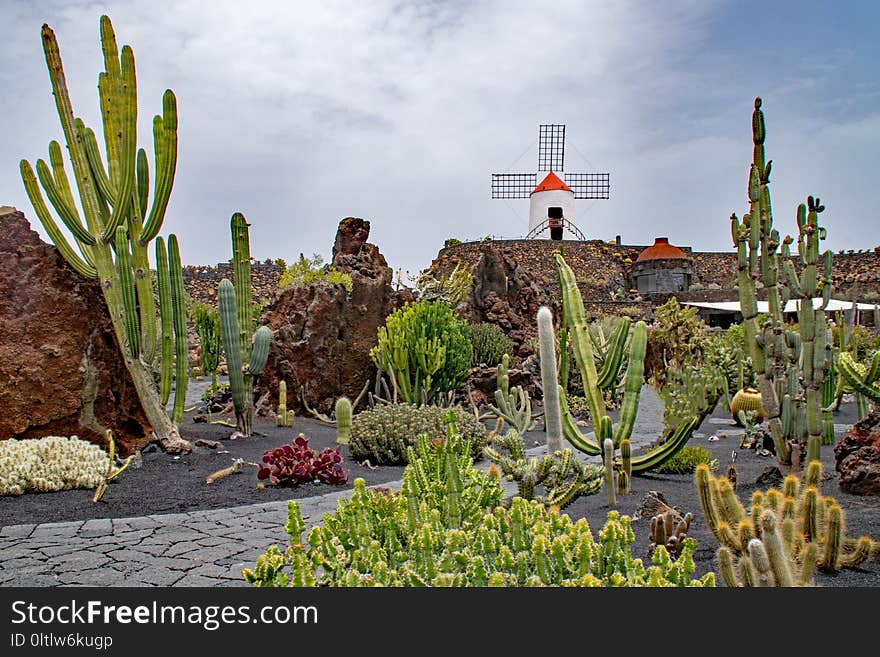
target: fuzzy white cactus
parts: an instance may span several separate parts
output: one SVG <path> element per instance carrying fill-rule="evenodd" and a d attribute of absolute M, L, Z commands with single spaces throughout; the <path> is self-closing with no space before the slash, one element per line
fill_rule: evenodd
<path fill-rule="evenodd" d="M 50 436 L 38 439 L 12 439 L 0 441 L 0 495 L 20 495 L 29 491 L 46 492 L 79 488 L 95 488 L 104 481 L 108 470 L 109 455 L 101 447 L 76 437 Z"/>

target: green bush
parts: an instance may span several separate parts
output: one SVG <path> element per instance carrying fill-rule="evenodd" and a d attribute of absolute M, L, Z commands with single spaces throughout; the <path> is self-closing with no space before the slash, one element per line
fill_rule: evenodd
<path fill-rule="evenodd" d="M 718 460 L 714 458 L 711 452 L 703 446 L 685 446 L 672 458 L 664 462 L 659 466 L 651 471 L 660 474 L 689 474 L 695 472 L 698 465 L 704 463 L 708 465 L 711 470 L 717 470 L 718 466 Z M 649 452 L 658 447 L 648 449 Z"/>
<path fill-rule="evenodd" d="M 489 323 L 482 323 L 470 325 L 470 336 L 473 349 L 473 365 L 485 364 L 491 366 L 500 363 L 504 354 L 514 357 L 514 343 L 503 331 L 498 325 Z"/>
<path fill-rule="evenodd" d="M 324 265 L 322 257 L 318 254 L 313 254 L 312 258 L 308 259 L 301 255 L 298 261 L 286 269 L 281 275 L 278 282 L 280 288 L 307 286 L 317 282 L 324 282 L 334 285 L 342 285 L 349 294 L 353 289 L 353 282 L 350 274 L 338 271 L 334 266 Z"/>
<path fill-rule="evenodd" d="M 212 387 L 217 386 L 217 375 L 222 347 L 221 339 L 219 315 L 215 308 L 200 303 L 193 306 L 192 311 L 192 318 L 195 330 L 198 337 L 201 350 L 201 363 L 203 375 L 211 377 Z"/>
<path fill-rule="evenodd" d="M 454 316 L 451 309 L 441 301 L 421 301 L 407 304 L 387 317 L 385 326 L 378 328 L 378 344 L 369 352 L 373 362 L 390 380 L 396 399 L 412 404 L 431 403 L 444 393 L 455 390 L 467 377 L 470 370 L 473 353 L 468 324 Z"/>
<path fill-rule="evenodd" d="M 243 570 L 244 580 L 258 587 L 308 586 L 656 586 L 715 586 L 714 573 L 692 580 L 694 539 L 686 539 L 679 559 L 673 562 L 664 546 L 659 545 L 648 567 L 632 556 L 633 533 L 629 517 L 611 511 L 596 541 L 585 519 L 576 521 L 537 502 L 514 497 L 508 510 L 499 504 L 502 492 L 496 479 L 472 468 L 467 447 L 453 435 L 433 447 L 426 438 L 420 439 L 418 453 L 411 448 L 412 462 L 405 470 L 402 491 L 367 490 L 362 479 L 356 479 L 352 498 L 339 502 L 336 513 L 324 515 L 323 524 L 313 528 L 305 539 L 306 526 L 296 500 L 289 503 L 287 528 L 291 544 L 284 553 L 275 545 L 257 559 L 256 568 Z"/>
<path fill-rule="evenodd" d="M 486 427 L 475 419 L 473 414 L 460 408 L 448 409 L 432 406 L 417 406 L 405 404 L 381 404 L 360 413 L 353 419 L 349 448 L 353 457 L 360 461 L 368 459 L 372 465 L 387 464 L 407 463 L 407 448 L 416 444 L 419 435 L 425 434 L 431 439 L 441 438 L 446 435 L 445 413 L 454 412 L 459 433 L 465 441 L 471 444 L 471 452 L 475 458 L 480 458 L 487 441 Z"/>

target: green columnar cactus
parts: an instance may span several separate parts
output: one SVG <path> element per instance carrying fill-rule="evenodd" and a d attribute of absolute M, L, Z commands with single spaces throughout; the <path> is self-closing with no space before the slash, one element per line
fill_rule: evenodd
<path fill-rule="evenodd" d="M 335 405 L 335 413 L 337 428 L 337 437 L 336 442 L 340 444 L 349 444 L 350 440 L 352 420 L 352 406 L 351 401 L 344 396 L 337 399 Z"/>
<path fill-rule="evenodd" d="M 21 160 L 20 167 L 25 189 L 40 221 L 64 258 L 80 275 L 99 280 L 125 366 L 129 372 L 145 414 L 162 447 L 170 452 L 189 452 L 192 446 L 180 437 L 177 426 L 167 414 L 151 372 L 157 353 L 157 314 L 147 248 L 161 228 L 173 182 L 177 153 L 177 112 L 175 95 L 168 89 L 163 95 L 163 112 L 152 120 L 156 157 L 152 204 L 149 208 L 148 165 L 145 151 L 137 148 L 137 96 L 134 53 L 128 45 L 119 52 L 110 19 L 103 15 L 100 21 L 105 70 L 99 76 L 98 85 L 107 165 L 105 169 L 94 132 L 74 115 L 55 34 L 47 24 L 42 26 L 42 41 L 52 89 L 74 175 L 80 203 L 78 208 L 65 169 L 60 145 L 55 140 L 49 144 L 49 164 L 38 159 L 35 172 L 28 160 Z M 74 238 L 75 247 L 71 245 L 44 202 L 40 184 L 65 227 Z M 174 317 L 171 308 L 160 305 L 162 317 Z M 178 388 L 185 389 L 187 381 L 185 376 L 176 383 Z M 162 368 L 170 367 L 163 359 Z"/>
<path fill-rule="evenodd" d="M 873 356 L 869 368 L 857 362 L 849 352 L 841 352 L 838 361 L 838 372 L 841 380 L 859 394 L 875 402 L 880 402 L 880 362 L 880 351 L 876 351 Z"/>
<path fill-rule="evenodd" d="M 216 310 L 204 304 L 198 304 L 193 307 L 192 315 L 193 323 L 200 342 L 200 359 L 203 374 L 211 376 L 211 390 L 217 390 L 217 372 L 222 346 L 219 323 L 219 316 Z"/>
<path fill-rule="evenodd" d="M 516 386 L 511 389 L 509 385 L 509 355 L 505 353 L 497 368 L 497 388 L 495 392 L 496 405 L 489 404 L 489 408 L 496 416 L 504 419 L 515 431 L 521 435 L 534 429 L 537 423 L 532 417 L 531 400 L 527 392 L 520 386 Z"/>
<path fill-rule="evenodd" d="M 295 420 L 295 415 L 293 410 L 287 410 L 287 388 L 286 381 L 283 380 L 279 382 L 279 399 L 276 417 L 276 426 L 283 427 L 293 427 Z"/>
<path fill-rule="evenodd" d="M 246 349 L 241 345 L 236 302 L 235 289 L 230 281 L 222 279 L 218 287 L 218 301 L 221 331 L 229 378 L 237 420 L 236 429 L 231 438 L 249 437 L 252 432 L 252 419 L 253 411 L 252 386 L 253 376 L 259 373 L 265 364 L 267 358 L 271 333 L 268 327 L 260 327 L 253 337 L 253 345 L 249 339 L 248 344 L 251 358 L 245 361 Z"/>
<path fill-rule="evenodd" d="M 740 222 L 735 214 L 730 216 L 733 241 L 738 253 L 738 282 L 745 338 L 757 376 L 767 423 L 780 464 L 797 466 L 807 458 L 815 455 L 823 439 L 822 391 L 826 374 L 832 363 L 832 352 L 824 310 L 831 295 L 832 256 L 829 250 L 820 254 L 819 244 L 826 236 L 826 229 L 818 224 L 818 216 L 824 209 L 818 198 L 809 197 L 797 210 L 798 235 L 797 240 L 798 257 L 802 266 L 800 275 L 796 272 L 789 247 L 796 239 L 787 236 L 783 241 L 773 225 L 769 188 L 770 162 L 765 160 L 764 142 L 766 133 L 761 99 L 757 97 L 752 118 L 753 156 L 748 183 L 749 211 Z M 767 291 L 770 321 L 761 332 L 758 327 L 756 286 L 759 280 Z M 782 309 L 789 299 L 798 299 L 798 333 L 786 331 Z M 798 384 L 789 401 L 784 400 L 788 371 L 799 368 Z M 783 403 L 791 418 L 784 426 L 781 417 Z M 822 303 L 817 309 L 812 301 L 821 292 Z"/>
<path fill-rule="evenodd" d="M 553 453 L 562 449 L 562 428 L 561 413 L 559 401 L 559 389 L 555 350 L 556 346 L 553 326 L 552 313 L 548 307 L 542 305 L 537 314 L 537 321 L 541 374 L 544 397 L 544 414 L 547 433 L 547 444 L 548 452 Z"/>
<path fill-rule="evenodd" d="M 606 438 L 603 443 L 603 460 L 606 492 L 607 492 L 608 505 L 613 508 L 616 504 L 616 489 L 614 467 L 614 445 L 612 439 Z"/>
<path fill-rule="evenodd" d="M 798 476 L 790 475 L 785 478 L 782 490 L 757 491 L 753 494 L 751 508 L 745 509 L 736 497 L 727 479 L 713 477 L 705 463 L 698 466 L 695 478 L 707 525 L 723 547 L 740 556 L 747 552 L 751 540 L 757 538 L 764 544 L 772 565 L 775 581 L 807 583 L 811 578 L 819 554 L 823 555 L 818 566 L 831 571 L 861 566 L 877 549 L 877 544 L 866 536 L 855 539 L 846 537 L 842 513 L 833 498 L 822 496 L 818 488 L 822 469 L 820 461 L 811 461 L 804 475 L 803 486 Z M 788 561 L 788 575 L 780 570 L 781 564 L 774 562 L 781 553 Z M 719 562 L 723 570 L 722 556 L 719 551 Z"/>
<path fill-rule="evenodd" d="M 602 443 L 607 438 L 611 439 L 615 448 L 631 436 L 638 410 L 639 398 L 644 379 L 644 361 L 647 342 L 647 328 L 644 322 L 636 322 L 633 328 L 626 372 L 624 376 L 624 394 L 617 427 L 613 428 L 611 418 L 606 412 L 588 330 L 586 325 L 583 301 L 578 288 L 575 275 L 560 254 L 555 254 L 561 289 L 563 312 L 563 324 L 568 330 L 574 356 L 582 378 L 587 404 L 595 434 L 595 439 L 582 434 L 568 408 L 564 390 L 560 389 L 560 401 L 562 413 L 563 435 L 574 447 L 590 455 L 602 455 Z M 643 472 L 657 466 L 675 455 L 686 443 L 707 412 L 705 402 L 702 410 L 679 424 L 659 449 L 631 459 L 633 473 Z"/>
<path fill-rule="evenodd" d="M 618 490 L 621 495 L 628 495 L 630 491 L 632 472 L 632 465 L 631 444 L 629 439 L 623 439 L 620 444 L 621 464 L 621 468 L 619 474 L 619 483 Z"/>

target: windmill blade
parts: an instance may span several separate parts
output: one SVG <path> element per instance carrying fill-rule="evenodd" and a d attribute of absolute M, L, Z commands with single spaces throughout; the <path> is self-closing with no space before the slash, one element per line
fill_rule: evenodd
<path fill-rule="evenodd" d="M 610 175 L 607 173 L 565 173 L 565 182 L 573 191 L 576 199 L 608 199 L 610 194 Z"/>
<path fill-rule="evenodd" d="M 549 171 L 562 172 L 564 168 L 565 124 L 541 124 L 539 127 L 539 148 L 538 171 Z"/>
<path fill-rule="evenodd" d="M 492 199 L 511 199 L 528 198 L 536 186 L 537 182 L 536 178 L 536 174 L 492 174 Z"/>

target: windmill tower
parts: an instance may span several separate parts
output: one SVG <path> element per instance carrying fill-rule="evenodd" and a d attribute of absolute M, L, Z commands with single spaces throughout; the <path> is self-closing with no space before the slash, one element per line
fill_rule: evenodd
<path fill-rule="evenodd" d="M 535 238 L 549 230 L 550 240 L 561 240 L 566 230 L 577 239 L 582 240 L 586 238 L 575 222 L 575 199 L 609 199 L 610 186 L 608 173 L 564 173 L 565 124 L 541 124 L 539 130 L 538 173 L 532 174 L 492 174 L 492 199 L 511 199 L 530 198 L 529 228 L 527 237 Z M 548 172 L 538 184 L 538 174 Z"/>

